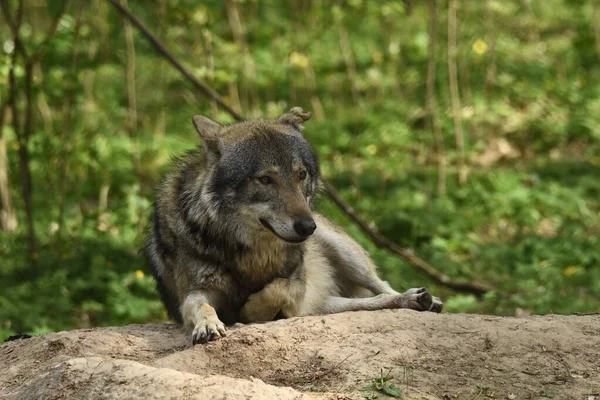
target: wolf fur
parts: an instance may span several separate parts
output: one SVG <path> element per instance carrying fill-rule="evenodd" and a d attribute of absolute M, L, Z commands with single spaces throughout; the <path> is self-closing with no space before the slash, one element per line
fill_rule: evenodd
<path fill-rule="evenodd" d="M 277 120 L 243 122 L 223 127 L 203 116 L 194 116 L 193 121 L 204 145 L 175 160 L 175 167 L 159 185 L 146 244 L 147 257 L 161 297 L 171 317 L 192 329 L 192 343 L 201 343 L 226 335 L 225 325 L 241 322 L 266 321 L 284 317 L 391 308 L 409 308 L 422 311 L 441 311 L 442 303 L 422 287 L 399 294 L 377 276 L 376 269 L 366 252 L 336 225 L 314 211 L 316 193 L 320 186 L 319 159 L 302 134 L 303 123 L 312 116 L 296 106 Z"/>

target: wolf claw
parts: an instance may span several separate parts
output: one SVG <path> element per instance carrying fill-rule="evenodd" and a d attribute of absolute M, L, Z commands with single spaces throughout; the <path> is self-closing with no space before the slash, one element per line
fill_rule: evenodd
<path fill-rule="evenodd" d="M 226 329 L 223 323 L 217 320 L 216 322 L 204 322 L 197 324 L 193 331 L 192 336 L 192 343 L 193 345 L 205 343 L 226 336 Z"/>

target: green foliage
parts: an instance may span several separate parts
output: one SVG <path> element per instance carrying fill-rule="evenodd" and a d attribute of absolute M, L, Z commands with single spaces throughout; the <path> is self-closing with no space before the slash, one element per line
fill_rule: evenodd
<path fill-rule="evenodd" d="M 435 145 L 425 107 L 428 53 L 427 3 L 413 1 L 377 2 L 354 0 L 332 6 L 319 2 L 161 0 L 154 8 L 139 0 L 129 0 L 129 6 L 171 49 L 177 58 L 245 115 L 275 117 L 295 104 L 315 112 L 305 133 L 321 157 L 323 171 L 357 212 L 389 238 L 411 250 L 455 280 L 486 282 L 511 295 L 507 298 L 491 294 L 479 298 L 436 286 L 411 266 L 375 246 L 325 198 L 319 209 L 341 225 L 371 252 L 383 276 L 398 290 L 425 285 L 446 301 L 448 311 L 513 315 L 517 312 L 542 314 L 600 311 L 600 64 L 592 17 L 593 1 L 569 2 L 558 0 L 458 2 L 458 72 L 469 179 L 466 185 L 458 185 L 454 132 L 448 88 L 446 2 L 439 2 L 436 85 L 448 170 L 446 195 L 438 193 Z M 33 93 L 35 119 L 30 143 L 34 218 L 39 245 L 36 265 L 27 258 L 26 218 L 20 191 L 18 141 L 8 112 L 0 134 L 7 146 L 11 194 L 19 223 L 17 232 L 0 232 L 0 339 L 16 332 L 40 333 L 72 328 L 167 320 L 140 252 L 155 185 L 168 167 L 170 158 L 200 143 L 189 120 L 198 112 L 226 124 L 233 118 L 212 106 L 134 30 L 135 54 L 136 130 L 131 129 L 127 74 L 127 50 L 122 17 L 103 0 L 72 4 L 35 71 Z M 45 31 L 61 2 L 50 2 L 49 11 L 32 4 L 25 8 L 21 37 L 28 51 L 43 43 Z M 0 105 L 8 98 L 7 85 L 14 43 L 5 20 L 0 23 Z M 23 94 L 24 66 L 21 58 L 15 69 L 19 93 Z M 237 10 L 241 26 L 237 26 L 233 12 Z M 23 95 L 17 104 L 24 109 Z"/>
<path fill-rule="evenodd" d="M 394 378 L 388 374 L 391 372 L 389 370 L 384 376 L 383 369 L 381 369 L 379 377 L 370 378 L 367 386 L 361 388 L 360 391 L 369 392 L 364 394 L 363 397 L 367 399 L 374 399 L 378 397 L 378 393 L 384 394 L 390 397 L 402 399 L 403 397 L 402 390 L 392 383 L 389 382 Z"/>

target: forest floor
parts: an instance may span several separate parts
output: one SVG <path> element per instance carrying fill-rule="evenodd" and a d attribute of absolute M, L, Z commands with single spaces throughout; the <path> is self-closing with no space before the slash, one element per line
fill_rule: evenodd
<path fill-rule="evenodd" d="M 11 399 L 241 399 L 336 399 L 387 398 L 389 394 L 406 399 L 600 399 L 600 316 L 535 316 L 518 318 L 475 315 L 419 313 L 407 310 L 386 310 L 374 312 L 357 312 L 318 317 L 298 318 L 254 325 L 237 325 L 229 329 L 227 337 L 204 345 L 191 346 L 189 333 L 179 326 L 153 324 L 68 331 L 6 342 L 0 346 L 0 398 Z"/>

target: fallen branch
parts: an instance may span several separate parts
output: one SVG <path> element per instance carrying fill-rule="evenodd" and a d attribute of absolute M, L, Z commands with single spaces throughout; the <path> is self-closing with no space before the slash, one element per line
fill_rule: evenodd
<path fill-rule="evenodd" d="M 453 281 L 450 277 L 440 272 L 423 260 L 406 250 L 402 248 L 380 233 L 370 228 L 367 223 L 358 216 L 351 206 L 346 203 L 331 184 L 327 180 L 323 179 L 326 193 L 333 202 L 379 247 L 387 250 L 403 259 L 428 276 L 432 281 L 460 292 L 471 293 L 481 295 L 490 292 L 500 293 L 495 289 L 478 283 L 460 282 Z M 142 22 L 117 0 L 107 0 L 125 17 L 142 32 L 147 39 L 151 42 L 159 54 L 164 57 L 196 87 L 222 107 L 238 121 L 242 121 L 246 119 L 230 107 L 217 92 L 200 81 L 175 58 L 160 41 Z"/>

